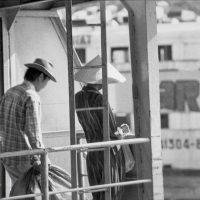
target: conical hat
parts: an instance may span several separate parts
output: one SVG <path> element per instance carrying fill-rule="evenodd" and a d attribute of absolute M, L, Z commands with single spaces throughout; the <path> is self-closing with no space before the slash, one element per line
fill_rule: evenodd
<path fill-rule="evenodd" d="M 102 84 L 102 69 L 100 68 L 84 68 L 84 65 L 83 68 L 79 70 L 79 71 L 75 73 L 74 78 L 77 81 L 85 83 L 96 84 Z M 126 81 L 126 79 L 114 66 L 109 63 L 107 65 L 107 72 L 108 80 L 108 84 L 115 83 L 122 83 Z M 92 66 L 101 65 L 101 58 L 99 55 L 97 56 L 85 65 L 86 66 Z"/>

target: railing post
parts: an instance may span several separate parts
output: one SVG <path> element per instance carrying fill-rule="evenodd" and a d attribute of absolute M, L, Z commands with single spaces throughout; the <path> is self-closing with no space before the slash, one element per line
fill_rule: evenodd
<path fill-rule="evenodd" d="M 45 153 L 41 155 L 41 184 L 42 200 L 49 200 L 49 191 L 48 176 L 48 163 L 47 154 L 45 151 Z"/>
<path fill-rule="evenodd" d="M 2 31 L 3 33 L 2 22 L 2 18 L 0 18 L 0 98 L 4 93 L 4 69 L 3 65 L 4 67 L 3 58 L 3 36 Z M 5 169 L 1 161 L 0 162 L 0 198 L 2 198 L 6 196 L 6 182 Z M 0 154 L 2 151 L 1 152 L 2 145 L 2 141 L 0 136 Z"/>
<path fill-rule="evenodd" d="M 6 196 L 6 186 L 5 188 L 6 182 L 5 173 L 5 169 L 3 165 L 1 159 L 0 162 L 0 198 L 2 198 Z M 2 144 L 1 138 L 0 136 L 0 154 L 2 151 L 2 146 L 1 142 Z"/>
<path fill-rule="evenodd" d="M 103 137 L 104 141 L 108 141 L 110 140 L 110 136 L 109 119 L 109 112 L 108 93 L 108 82 L 107 73 L 108 75 L 107 68 L 107 44 L 106 25 L 106 0 L 101 0 L 100 3 L 100 9 L 101 29 L 101 48 L 102 64 L 103 68 L 102 69 L 102 81 L 103 88 L 102 86 L 103 92 L 103 104 L 104 108 L 103 113 Z M 110 151 L 110 147 L 106 147 L 104 153 L 104 168 L 105 184 L 111 183 L 111 174 Z M 111 188 L 108 188 L 106 192 L 105 190 L 105 200 L 110 200 L 111 198 Z"/>
<path fill-rule="evenodd" d="M 80 150 L 77 155 L 77 159 L 78 171 L 78 185 L 79 187 L 83 187 L 83 169 L 82 158 L 82 154 L 83 154 Z M 77 134 L 77 144 L 80 144 L 81 142 L 81 136 L 78 136 Z M 79 194 L 80 200 L 84 200 L 84 194 L 82 193 Z"/>
<path fill-rule="evenodd" d="M 145 177 L 152 178 L 152 183 L 139 188 L 139 199 L 147 199 L 162 200 L 164 199 L 162 165 L 162 158 L 160 120 L 160 111 L 159 82 L 159 73 L 157 47 L 157 35 L 156 6 L 155 1 L 138 1 L 122 0 L 129 12 L 130 49 L 131 61 L 133 101 L 134 110 L 135 134 L 137 138 L 144 137 L 150 139 L 151 143 L 137 148 L 136 155 L 136 165 L 138 169 L 137 172 L 138 177 Z"/>
<path fill-rule="evenodd" d="M 74 76 L 73 57 L 73 47 L 72 28 L 72 0 L 65 0 L 66 18 L 66 25 L 67 33 L 66 31 L 67 45 L 67 49 L 68 69 L 68 75 L 69 99 L 69 103 L 70 117 L 69 115 L 70 123 L 70 145 L 72 145 L 76 144 L 76 136 L 75 117 L 75 99 Z M 72 188 L 76 188 L 77 186 L 77 151 L 72 149 L 71 154 L 71 175 L 72 179 L 71 180 Z M 76 200 L 78 199 L 77 192 L 72 192 L 72 200 Z"/>

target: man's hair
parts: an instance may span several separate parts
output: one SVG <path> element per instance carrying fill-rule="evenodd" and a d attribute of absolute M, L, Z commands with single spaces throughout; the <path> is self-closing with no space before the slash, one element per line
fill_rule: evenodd
<path fill-rule="evenodd" d="M 24 78 L 25 79 L 31 82 L 35 81 L 40 75 L 42 72 L 36 69 L 32 68 L 28 68 L 25 73 Z M 45 80 L 47 77 L 47 75 L 43 73 L 44 77 Z"/>

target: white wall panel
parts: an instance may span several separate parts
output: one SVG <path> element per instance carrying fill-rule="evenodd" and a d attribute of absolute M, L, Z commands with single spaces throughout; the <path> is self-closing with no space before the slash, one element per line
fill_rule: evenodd
<path fill-rule="evenodd" d="M 199 60 L 200 58 L 200 43 L 196 41 L 197 42 L 183 43 L 183 52 L 182 59 L 185 60 L 195 59 Z M 177 53 L 179 52 L 178 50 Z"/>
<path fill-rule="evenodd" d="M 200 113 L 194 112 L 190 113 L 186 113 L 176 112 L 174 113 L 170 113 L 169 116 L 169 127 L 170 129 L 183 130 L 196 129 L 200 129 Z"/>
<path fill-rule="evenodd" d="M 67 57 L 65 51 L 55 30 L 51 22 L 50 18 L 44 17 L 17 17 L 12 31 L 11 38 L 13 38 L 14 43 L 12 44 L 14 48 L 12 54 L 15 55 L 15 62 L 12 67 L 15 78 L 11 79 L 16 81 L 11 84 L 15 85 L 23 81 L 23 75 L 26 68 L 23 63 L 33 62 L 35 58 L 40 57 L 49 60 L 54 66 L 55 75 L 57 79 L 57 83 L 50 81 L 47 86 L 40 93 L 42 104 L 43 117 L 42 118 L 42 129 L 44 132 L 48 131 L 69 130 L 69 126 L 68 85 L 68 70 Z M 78 88 L 80 86 L 76 83 L 75 83 Z M 78 129 L 80 127 L 77 122 Z"/>

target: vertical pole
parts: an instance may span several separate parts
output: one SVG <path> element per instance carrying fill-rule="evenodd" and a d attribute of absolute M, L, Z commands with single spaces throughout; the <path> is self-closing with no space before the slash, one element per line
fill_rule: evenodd
<path fill-rule="evenodd" d="M 6 196 L 6 182 L 5 169 L 0 159 L 0 198 L 2 198 Z M 0 154 L 1 152 L 1 146 L 2 148 L 1 143 L 1 136 L 0 139 Z"/>
<path fill-rule="evenodd" d="M 131 64 L 132 82 L 132 92 L 134 103 L 134 107 L 133 111 L 134 115 L 135 127 L 136 132 L 139 130 L 139 117 L 135 117 L 135 116 L 139 116 L 139 112 L 136 100 L 138 99 L 137 94 L 138 96 L 138 92 L 136 91 L 137 81 L 136 77 L 137 67 L 137 60 L 136 43 L 135 32 L 135 28 L 134 23 L 135 25 L 134 18 L 134 14 L 132 10 L 128 10 L 129 24 L 129 31 L 130 49 Z M 138 179 L 142 178 L 141 173 L 140 167 L 140 163 L 141 153 L 139 148 L 137 148 L 134 144 L 134 149 L 136 157 L 136 167 L 137 179 Z M 142 190 L 143 185 L 137 185 L 137 191 L 138 191 L 137 195 L 137 199 L 141 199 L 141 195 L 140 193 Z M 138 137 L 139 133 L 136 133 L 136 134 Z M 136 199 L 136 196 L 135 197 Z"/>
<path fill-rule="evenodd" d="M 2 18 L 0 18 L 0 95 L 1 97 L 4 93 L 4 75 L 3 54 L 3 41 L 2 30 L 3 32 L 2 23 Z M 5 170 L 3 165 L 1 161 L 0 162 L 0 198 L 2 198 L 6 196 L 6 181 Z M 1 140 L 1 136 L 0 139 L 0 154 L 1 152 L 1 145 L 2 141 Z"/>
<path fill-rule="evenodd" d="M 83 154 L 80 150 L 80 152 L 78 152 L 77 156 L 78 170 L 78 185 L 79 187 L 83 187 L 83 170 L 82 155 Z M 84 194 L 82 193 L 80 193 L 80 200 L 84 200 Z M 80 135 L 78 138 L 77 136 L 77 144 L 80 144 L 81 139 Z"/>
<path fill-rule="evenodd" d="M 101 45 L 102 65 L 102 71 L 103 91 L 103 108 L 104 106 L 103 115 L 103 131 L 104 141 L 108 141 L 110 140 L 109 125 L 109 113 L 108 94 L 108 88 L 107 69 L 107 46 L 106 27 L 106 4 L 105 0 L 101 0 L 100 3 L 100 8 L 101 28 Z M 110 159 L 110 147 L 104 149 L 104 167 L 105 183 L 111 183 L 111 174 Z M 110 200 L 111 198 L 111 188 L 108 188 L 105 192 L 105 200 Z"/>
<path fill-rule="evenodd" d="M 42 200 L 49 200 L 49 191 L 48 176 L 48 163 L 47 154 L 45 151 L 45 153 L 41 155 L 41 184 L 42 196 Z"/>
<path fill-rule="evenodd" d="M 71 9 L 72 5 L 72 0 L 65 0 L 66 15 L 66 19 L 67 41 L 67 48 L 68 68 L 68 76 L 69 94 L 69 98 L 70 122 L 70 144 L 72 145 L 76 144 L 75 122 L 75 110 L 74 83 L 74 78 L 73 59 L 73 53 L 72 26 L 72 13 Z M 72 188 L 76 188 L 77 186 L 77 153 L 74 149 L 72 152 L 71 150 L 71 168 L 72 184 Z M 72 195 L 72 199 L 75 200 L 77 199 L 77 192 L 73 192 Z"/>
<path fill-rule="evenodd" d="M 129 19 L 131 54 L 131 59 L 133 83 L 133 98 L 135 126 L 135 133 L 137 137 L 148 137 L 152 142 L 144 145 L 138 145 L 137 158 L 136 163 L 139 170 L 137 171 L 139 178 L 151 178 L 153 183 L 139 186 L 139 198 L 142 200 L 150 199 L 159 200 L 164 200 L 163 185 L 161 150 L 160 112 L 159 81 L 158 53 L 157 52 L 157 32 L 156 9 L 156 2 L 147 0 L 135 1 L 123 0 L 124 3 L 129 11 Z"/>

